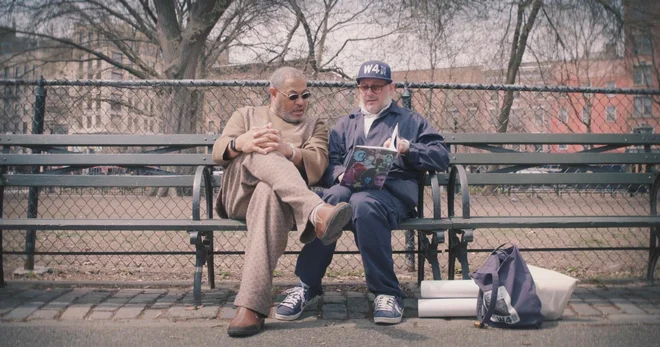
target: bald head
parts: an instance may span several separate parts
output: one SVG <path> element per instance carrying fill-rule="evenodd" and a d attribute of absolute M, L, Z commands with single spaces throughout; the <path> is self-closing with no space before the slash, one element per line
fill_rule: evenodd
<path fill-rule="evenodd" d="M 274 71 L 270 78 L 270 87 L 281 89 L 288 78 L 289 79 L 298 79 L 306 81 L 306 78 L 302 71 L 292 67 L 281 67 Z"/>

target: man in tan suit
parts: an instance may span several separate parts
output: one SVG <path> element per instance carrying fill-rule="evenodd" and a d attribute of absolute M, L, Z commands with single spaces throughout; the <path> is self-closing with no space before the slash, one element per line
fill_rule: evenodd
<path fill-rule="evenodd" d="M 295 224 L 299 241 L 309 243 L 317 237 L 326 244 L 333 244 L 341 235 L 341 231 L 353 215 L 349 204 L 341 203 L 334 206 L 324 203 L 322 199 L 307 187 L 319 181 L 328 165 L 328 133 L 326 125 L 317 116 L 304 115 L 311 94 L 307 88 L 307 80 L 301 71 L 287 66 L 275 71 L 271 77 L 269 91 L 271 104 L 267 106 L 241 108 L 233 114 L 213 148 L 213 160 L 224 167 L 222 189 L 217 204 L 218 213 L 233 219 L 245 219 L 248 231 L 245 260 L 241 284 L 235 303 L 238 308 L 235 318 L 231 321 L 228 330 L 229 336 L 249 336 L 257 333 L 262 329 L 271 307 L 272 274 L 287 245 L 288 233 Z"/>

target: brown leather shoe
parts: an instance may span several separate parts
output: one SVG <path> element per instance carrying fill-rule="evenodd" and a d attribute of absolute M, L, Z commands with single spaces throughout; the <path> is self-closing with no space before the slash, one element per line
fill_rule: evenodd
<path fill-rule="evenodd" d="M 324 204 L 318 209 L 314 225 L 315 227 L 316 235 L 326 246 L 335 242 L 340 238 L 343 229 L 348 224 L 352 216 L 352 210 L 349 204 L 344 202 L 342 202 L 334 206 L 328 204 Z"/>
<path fill-rule="evenodd" d="M 248 308 L 239 306 L 237 310 L 236 315 L 231 321 L 227 331 L 229 336 L 234 337 L 245 337 L 254 335 L 260 332 L 264 328 L 265 318 L 263 315 Z"/>

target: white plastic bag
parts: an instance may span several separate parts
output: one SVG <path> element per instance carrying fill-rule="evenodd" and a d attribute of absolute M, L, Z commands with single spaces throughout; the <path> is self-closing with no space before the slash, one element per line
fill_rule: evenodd
<path fill-rule="evenodd" d="M 555 320 L 561 318 L 565 308 L 572 294 L 578 283 L 577 279 L 564 275 L 555 271 L 528 265 L 529 270 L 535 283 L 536 288 L 536 292 L 542 304 L 541 313 L 545 320 Z"/>

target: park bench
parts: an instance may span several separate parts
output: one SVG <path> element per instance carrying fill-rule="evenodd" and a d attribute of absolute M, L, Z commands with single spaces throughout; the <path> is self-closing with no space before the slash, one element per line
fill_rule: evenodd
<path fill-rule="evenodd" d="M 649 247 L 604 247 L 600 250 L 648 250 L 647 279 L 652 281 L 656 264 L 660 255 L 658 228 L 660 224 L 657 207 L 660 178 L 655 167 L 660 161 L 658 150 L 660 135 L 650 134 L 448 134 L 445 139 L 452 149 L 450 175 L 439 175 L 439 185 L 447 185 L 448 217 L 451 221 L 450 234 L 448 241 L 448 278 L 453 280 L 456 269 L 456 260 L 460 260 L 463 279 L 469 279 L 468 244 L 473 238 L 477 229 L 490 228 L 565 228 L 590 230 L 594 228 L 649 228 Z M 523 215 L 519 216 L 500 215 L 496 216 L 475 215 L 471 208 L 471 187 L 498 187 L 506 189 L 511 186 L 550 187 L 560 194 L 565 185 L 576 186 L 607 187 L 620 197 L 635 192 L 648 195 L 648 215 L 633 215 L 625 212 L 596 215 L 554 216 Z M 525 148 L 540 148 L 565 145 L 566 151 L 525 152 Z M 536 251 L 591 250 L 591 248 L 554 248 L 526 249 Z M 455 212 L 455 204 L 458 196 L 462 213 L 458 217 Z M 611 168 L 623 168 L 618 172 L 613 172 Z M 534 168 L 541 169 L 532 174 Z M 489 251 L 485 249 L 469 251 Z"/>
<path fill-rule="evenodd" d="M 2 212 L 5 187 L 28 187 L 30 201 L 26 217 L 0 219 L 0 230 L 26 230 L 26 253 L 30 267 L 34 265 L 34 255 L 41 254 L 35 249 L 36 231 L 44 232 L 63 230 L 89 230 L 101 232 L 126 231 L 187 231 L 190 236 L 190 243 L 195 246 L 196 255 L 193 288 L 194 300 L 198 305 L 201 301 L 202 269 L 207 264 L 209 286 L 215 288 L 214 254 L 223 252 L 214 252 L 213 233 L 227 231 L 246 231 L 245 221 L 213 218 L 213 207 L 214 188 L 220 188 L 220 175 L 213 175 L 212 146 L 219 135 L 11 135 L 0 135 L 0 145 L 3 150 L 0 161 L 0 216 L 5 216 Z M 39 190 L 48 187 L 161 187 L 192 188 L 192 217 L 188 219 L 65 219 L 39 218 L 38 207 Z M 449 226 L 449 222 L 436 215 L 432 218 L 423 218 L 424 190 L 423 184 L 420 190 L 420 217 L 405 221 L 399 229 L 410 232 L 407 236 L 414 237 L 413 230 L 418 232 L 418 251 L 420 255 L 418 270 L 419 282 L 424 276 L 424 259 L 432 259 L 433 274 L 439 277 L 440 271 L 435 252 L 441 239 L 438 235 Z M 80 175 L 80 170 L 108 166 L 126 168 L 135 172 L 130 175 Z M 428 175 L 432 177 L 423 181 L 429 186 L 433 180 L 434 197 L 440 198 L 436 175 Z M 71 148 L 89 148 L 103 147 L 103 152 L 89 153 L 72 152 Z M 11 173 L 10 169 L 23 168 L 22 173 Z M 181 173 L 175 168 L 189 168 L 188 173 Z M 2 239 L 0 238 L 0 256 L 2 252 Z M 5 277 L 0 273 L 0 280 Z M 427 234 L 432 236 L 429 241 Z"/>

